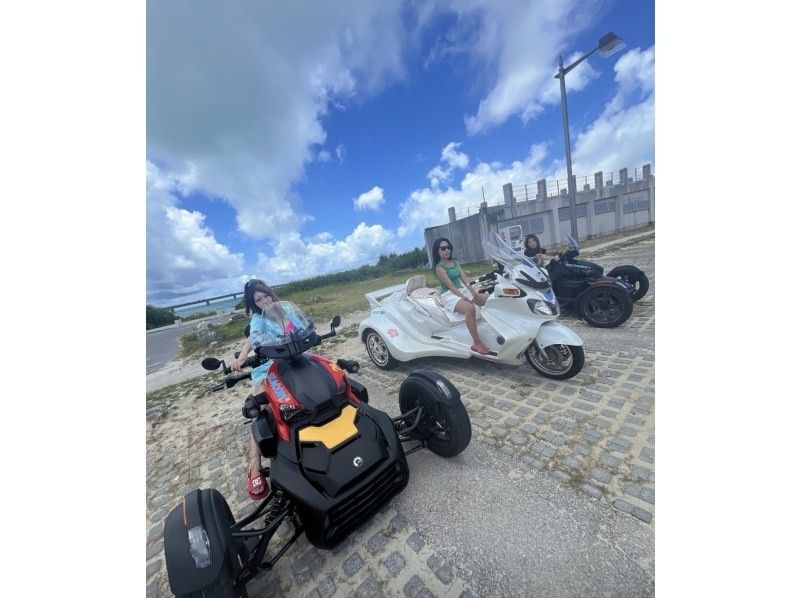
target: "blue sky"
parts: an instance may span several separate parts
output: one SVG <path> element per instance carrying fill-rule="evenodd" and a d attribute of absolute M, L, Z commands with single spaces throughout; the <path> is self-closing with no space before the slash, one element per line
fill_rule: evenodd
<path fill-rule="evenodd" d="M 541 178 L 566 179 L 558 81 L 554 78 L 560 53 L 566 64 L 593 48 L 606 31 L 615 31 L 627 44 L 623 50 L 605 59 L 596 53 L 567 76 L 574 174 L 581 176 L 654 164 L 654 2 L 620 1 L 507 1 L 375 2 L 361 1 L 272 3 L 239 2 L 234 6 L 205 1 L 147 2 L 147 301 L 161 305 L 234 291 L 253 275 L 274 284 L 375 262 L 382 253 L 399 252 L 423 245 L 423 228 L 447 221 L 447 207 L 478 206 L 484 192 L 489 203 L 501 201 L 503 183 L 526 184 Z"/>

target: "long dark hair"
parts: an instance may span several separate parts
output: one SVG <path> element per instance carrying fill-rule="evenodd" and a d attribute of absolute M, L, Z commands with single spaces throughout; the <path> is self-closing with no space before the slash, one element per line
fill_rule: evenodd
<path fill-rule="evenodd" d="M 440 260 L 439 252 L 439 248 L 442 242 L 446 242 L 451 248 L 450 253 L 450 259 L 453 260 L 453 243 L 448 239 L 443 237 L 435 240 L 432 246 L 432 266 L 434 270 Z"/>
<path fill-rule="evenodd" d="M 524 254 L 529 257 L 531 257 L 543 252 L 538 236 L 534 234 L 529 234 L 525 236 L 524 247 Z M 532 237 L 536 242 L 537 246 L 536 250 L 531 250 L 528 246 L 528 242 Z"/>
<path fill-rule="evenodd" d="M 252 313 L 258 313 L 262 311 L 255 305 L 254 295 L 257 290 L 270 295 L 273 301 L 278 301 L 277 297 L 270 287 L 262 280 L 258 279 L 251 279 L 244 285 L 244 299 L 245 311 L 248 316 Z"/>

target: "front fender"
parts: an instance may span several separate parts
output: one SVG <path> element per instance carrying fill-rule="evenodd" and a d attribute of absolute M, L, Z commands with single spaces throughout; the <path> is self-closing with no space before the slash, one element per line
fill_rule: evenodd
<path fill-rule="evenodd" d="M 363 343 L 366 329 L 373 329 L 384 335 L 386 330 L 392 327 L 394 323 L 390 318 L 386 317 L 385 313 L 381 312 L 377 313 L 374 312 L 369 316 L 360 322 L 358 330 L 358 335 Z"/>
<path fill-rule="evenodd" d="M 616 287 L 626 292 L 631 293 L 633 286 L 620 279 L 607 276 L 603 276 L 598 278 L 587 280 L 589 287 L 605 286 Z"/>
<path fill-rule="evenodd" d="M 537 344 L 541 347 L 545 347 L 550 345 L 559 344 L 574 346 L 582 346 L 584 341 L 573 331 L 569 328 L 555 321 L 547 321 L 542 324 L 539 329 L 536 338 Z"/>

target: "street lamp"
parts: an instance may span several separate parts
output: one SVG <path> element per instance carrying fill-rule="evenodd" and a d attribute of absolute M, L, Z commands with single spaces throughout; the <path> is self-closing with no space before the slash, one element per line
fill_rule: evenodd
<path fill-rule="evenodd" d="M 593 53 L 599 49 L 601 56 L 606 57 L 624 48 L 626 43 L 614 33 L 610 32 L 600 38 L 597 46 L 589 52 L 565 68 L 561 56 L 559 56 L 559 71 L 554 77 L 560 80 L 562 114 L 568 181 L 568 192 L 570 212 L 571 235 L 578 241 L 577 221 L 575 212 L 576 204 L 576 191 L 572 173 L 571 151 L 570 144 L 565 81 L 566 74 L 576 67 Z"/>

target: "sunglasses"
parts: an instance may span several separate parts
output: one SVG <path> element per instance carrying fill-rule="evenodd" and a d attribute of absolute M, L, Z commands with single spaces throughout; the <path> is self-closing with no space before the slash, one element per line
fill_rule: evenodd
<path fill-rule="evenodd" d="M 452 250 L 452 247 L 450 246 L 442 245 L 444 246 L 440 246 L 439 248 L 440 252 L 442 250 Z"/>

